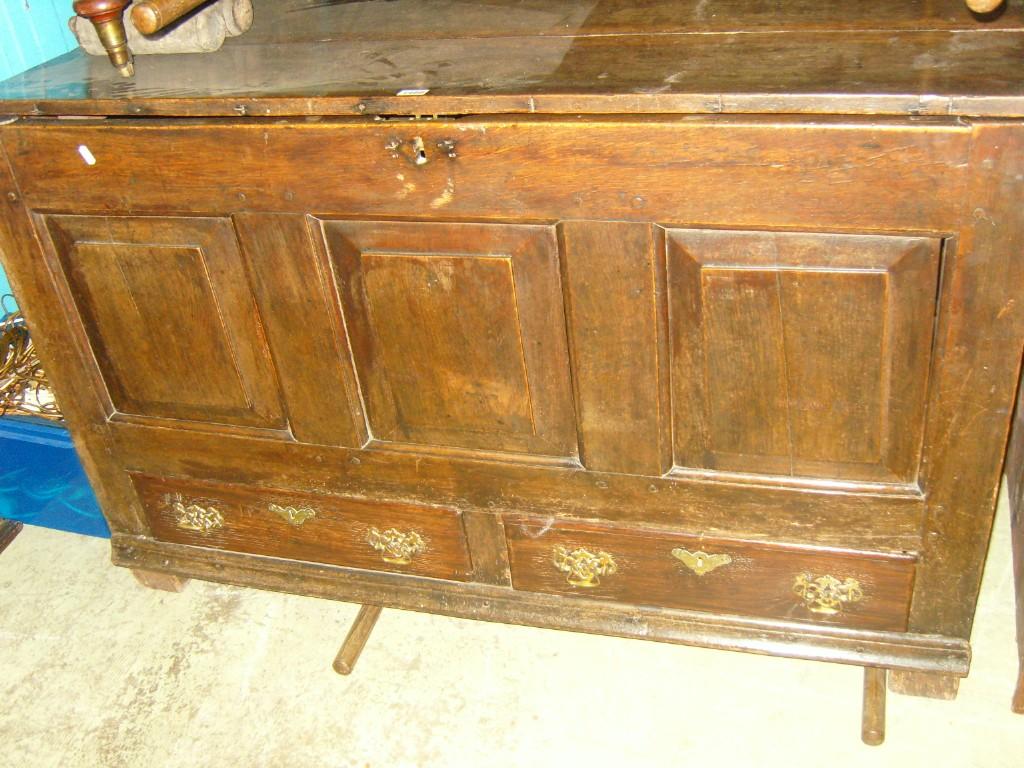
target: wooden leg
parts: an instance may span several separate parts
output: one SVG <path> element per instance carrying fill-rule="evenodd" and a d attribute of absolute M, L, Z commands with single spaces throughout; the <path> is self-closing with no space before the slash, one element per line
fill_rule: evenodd
<path fill-rule="evenodd" d="M 865 667 L 863 695 L 862 734 L 862 741 L 868 745 L 877 746 L 883 743 L 885 735 L 886 676 L 888 672 L 883 668 Z"/>
<path fill-rule="evenodd" d="M 351 673 L 382 610 L 381 606 L 371 605 L 362 605 L 350 629 L 346 638 L 333 663 L 334 670 L 340 674 L 347 675 Z"/>
<path fill-rule="evenodd" d="M 899 671 L 893 670 L 888 673 L 888 687 L 890 691 L 900 694 L 948 700 L 956 699 L 960 678 L 955 676 L 941 673 L 905 671 Z"/>
<path fill-rule="evenodd" d="M 23 527 L 22 523 L 4 519 L 0 519 L 0 552 L 3 552 L 19 533 Z"/>
<path fill-rule="evenodd" d="M 145 587 L 157 590 L 179 593 L 183 591 L 189 580 L 175 575 L 156 572 L 138 569 L 133 569 L 132 572 L 138 582 Z"/>
<path fill-rule="evenodd" d="M 1012 704 L 1012 711 L 1020 714 L 1024 714 L 1024 656 L 1021 657 L 1017 685 Z"/>

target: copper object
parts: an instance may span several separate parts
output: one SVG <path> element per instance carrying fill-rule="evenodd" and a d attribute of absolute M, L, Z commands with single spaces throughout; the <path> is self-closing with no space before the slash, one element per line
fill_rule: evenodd
<path fill-rule="evenodd" d="M 62 421 L 63 415 L 52 394 L 46 374 L 38 357 L 23 316 L 16 312 L 0 318 L 0 416 L 15 413 L 35 415 Z"/>
<path fill-rule="evenodd" d="M 155 34 L 193 10 L 209 1 L 207 0 L 145 0 L 135 4 L 131 11 L 131 20 L 138 31 L 146 35 Z"/>
<path fill-rule="evenodd" d="M 124 10 L 130 4 L 130 0 L 75 0 L 73 7 L 76 14 L 89 20 L 93 25 L 113 65 L 123 77 L 131 77 L 134 73 L 133 57 L 128 46 L 123 17 Z"/>

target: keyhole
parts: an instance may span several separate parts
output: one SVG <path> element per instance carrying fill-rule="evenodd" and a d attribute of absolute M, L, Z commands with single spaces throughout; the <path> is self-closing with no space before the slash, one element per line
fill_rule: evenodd
<path fill-rule="evenodd" d="M 427 163 L 428 159 L 426 155 L 424 142 L 421 137 L 415 137 L 413 141 L 413 147 L 416 165 L 422 165 Z"/>

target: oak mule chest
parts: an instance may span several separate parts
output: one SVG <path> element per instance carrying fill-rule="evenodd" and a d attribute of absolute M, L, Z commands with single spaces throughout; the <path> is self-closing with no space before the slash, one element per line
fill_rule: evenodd
<path fill-rule="evenodd" d="M 864 740 L 882 741 L 885 690 L 951 698 L 969 667 L 969 642 L 1024 340 L 1024 24 L 1019 0 L 990 17 L 973 17 L 959 1 L 750 5 L 745 2 L 504 2 L 330 3 L 291 0 L 256 4 L 255 27 L 214 54 L 140 57 L 126 80 L 103 59 L 72 53 L 0 85 L 0 249 L 112 531 L 113 560 L 158 587 L 187 576 L 365 604 L 336 667 L 349 671 L 381 607 L 855 664 L 866 668 Z"/>

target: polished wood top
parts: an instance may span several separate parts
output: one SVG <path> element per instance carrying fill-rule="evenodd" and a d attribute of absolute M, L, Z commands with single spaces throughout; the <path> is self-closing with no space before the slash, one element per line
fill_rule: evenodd
<path fill-rule="evenodd" d="M 960 0 L 490 0 L 483 2 L 450 0 L 256 0 L 255 27 L 214 54 L 138 56 L 135 78 L 123 79 L 104 58 L 73 52 L 0 84 L 0 114 L 263 116 L 375 114 L 416 115 L 510 113 L 794 113 L 1024 116 L 1024 0 L 1011 0 L 990 18 L 972 15 Z"/>

